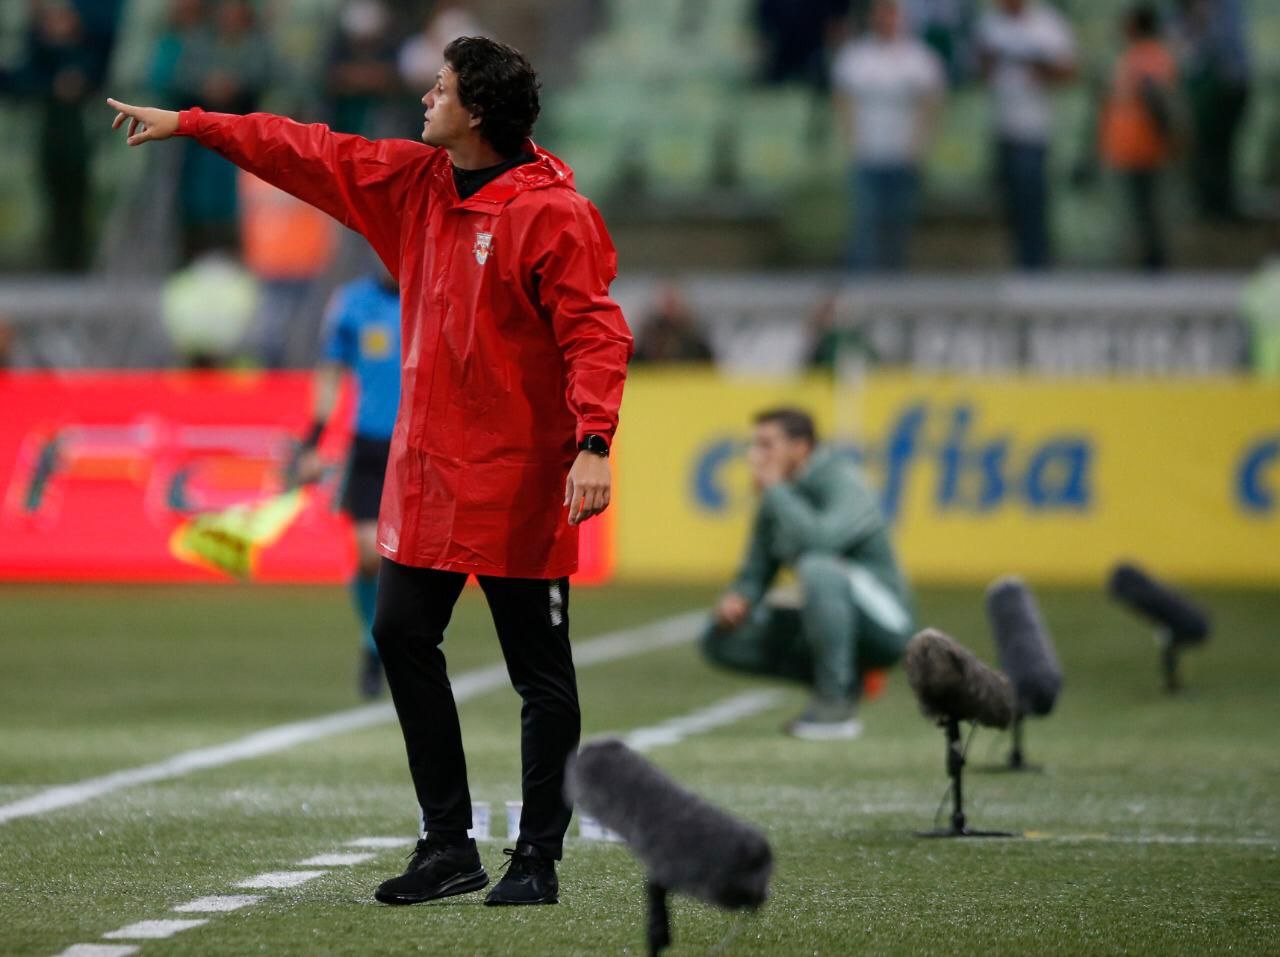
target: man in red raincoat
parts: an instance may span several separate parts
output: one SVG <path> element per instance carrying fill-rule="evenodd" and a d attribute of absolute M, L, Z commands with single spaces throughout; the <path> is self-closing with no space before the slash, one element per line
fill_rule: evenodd
<path fill-rule="evenodd" d="M 384 903 L 413 903 L 481 889 L 489 881 L 468 831 L 472 813 L 458 717 L 440 645 L 455 603 L 469 574 L 476 574 L 488 602 L 513 684 L 522 698 L 523 815 L 507 873 L 485 900 L 490 904 L 542 904 L 559 900 L 555 868 L 571 813 L 562 793 L 565 764 L 579 738 L 580 714 L 568 633 L 568 578 L 577 565 L 577 525 L 608 507 L 611 483 L 608 459 L 632 345 L 629 329 L 607 290 L 616 272 L 616 254 L 598 211 L 574 189 L 571 169 L 528 139 L 539 110 L 537 75 L 518 51 L 488 39 L 462 38 L 449 45 L 436 86 L 424 96 L 423 142 L 364 139 L 270 115 L 233 116 L 192 109 L 176 113 L 107 101 L 117 112 L 115 128 L 129 120 L 129 145 L 188 135 L 258 176 L 323 210 L 365 237 L 400 284 L 402 303 L 402 388 L 378 524 L 378 548 L 383 558 L 373 630 L 403 732 L 422 819 L 422 834 L 405 874 L 382 883 L 375 896 Z"/>

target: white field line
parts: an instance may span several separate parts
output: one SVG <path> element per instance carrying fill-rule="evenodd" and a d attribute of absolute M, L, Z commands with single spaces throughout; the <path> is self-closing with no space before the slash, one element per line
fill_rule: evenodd
<path fill-rule="evenodd" d="M 676 744 L 689 737 L 723 727 L 774 707 L 783 697 L 781 692 L 774 690 L 746 692 L 689 713 L 672 718 L 658 724 L 632 730 L 621 737 L 627 745 L 639 751 Z M 412 843 L 412 838 L 375 836 L 358 838 L 345 842 L 344 846 L 377 850 L 393 848 L 401 849 Z M 504 804 L 508 815 L 508 829 L 512 831 L 512 817 L 518 822 L 520 810 L 519 802 L 511 801 Z M 300 862 L 300 865 L 325 865 L 330 863 L 330 859 L 345 856 L 340 855 L 322 855 Z"/>
<path fill-rule="evenodd" d="M 1145 845 L 1206 845 L 1260 847 L 1280 848 L 1280 837 L 1249 837 L 1182 835 L 1127 835 L 1100 833 L 1086 834 L 1057 834 L 1034 831 L 1027 831 L 1022 836 L 1030 840 L 1058 843 L 1115 843 Z"/>
<path fill-rule="evenodd" d="M 279 889 L 296 887 L 331 872 L 324 870 L 301 870 L 294 871 L 266 872 L 236 883 L 235 887 L 245 889 Z"/>
<path fill-rule="evenodd" d="M 1204 837 L 1192 835 L 1155 835 L 1141 836 L 1111 838 L 1119 842 L 1139 844 L 1192 844 L 1214 844 L 1244 846 L 1258 846 L 1273 847 L 1280 846 L 1280 838 L 1234 837 Z"/>
<path fill-rule="evenodd" d="M 263 895 L 216 895 L 201 898 L 173 907 L 172 911 L 180 913 L 223 913 L 238 910 L 257 903 L 265 899 Z"/>
<path fill-rule="evenodd" d="M 657 747 L 676 744 L 689 737 L 723 727 L 774 707 L 783 697 L 781 691 L 765 690 L 742 693 L 698 710 L 672 718 L 655 725 L 635 729 L 621 736 L 624 742 L 635 750 L 644 751 Z M 344 846 L 365 849 L 402 849 L 412 843 L 412 838 L 372 836 L 358 838 L 345 842 Z M 508 819 L 508 830 L 512 831 L 512 817 L 518 823 L 520 802 L 505 802 Z M 303 865 L 325 865 L 330 857 L 340 857 L 344 855 L 322 855 L 299 863 Z"/>
<path fill-rule="evenodd" d="M 139 947 L 134 945 L 110 944 L 77 944 L 69 946 L 56 957 L 128 957 L 139 952 Z"/>
<path fill-rule="evenodd" d="M 768 690 L 743 693 L 655 725 L 636 729 L 625 735 L 625 742 L 638 751 L 675 744 L 689 737 L 722 727 L 773 707 L 783 697 L 779 691 Z M 104 935 L 108 939 L 165 938 L 185 929 L 206 924 L 208 920 L 170 920 L 143 921 Z M 327 870 L 299 870 L 263 873 L 234 884 L 236 888 L 271 889 L 295 887 L 331 872 Z M 201 898 L 172 908 L 175 912 L 216 913 L 231 911 L 256 903 L 262 897 L 251 895 L 228 895 Z M 367 851 L 319 854 L 301 861 L 296 866 L 339 866 L 363 863 L 375 857 L 376 853 Z M 344 842 L 347 847 L 383 849 L 403 846 L 407 843 L 403 838 L 381 837 L 363 837 Z M 135 950 L 93 950 L 102 945 L 75 945 L 82 950 L 70 949 L 59 957 L 124 957 Z M 606 653 L 611 656 L 626 654 L 625 647 L 609 639 Z M 616 840 L 617 836 L 595 823 L 600 832 L 593 839 Z M 510 812 L 517 802 L 508 802 Z M 612 657 L 596 657 L 598 662 Z"/>
<path fill-rule="evenodd" d="M 404 837 L 387 837 L 364 837 L 345 842 L 344 846 L 362 848 L 381 849 L 398 848 L 412 842 Z"/>
<path fill-rule="evenodd" d="M 1065 843 L 1099 842 L 1168 845 L 1213 845 L 1238 846 L 1280 847 L 1280 837 L 1206 837 L 1190 835 L 1160 835 L 1130 836 L 1098 834 L 1059 835 L 1033 831 L 1024 833 L 1026 839 Z M 902 802 L 878 803 L 866 802 L 852 806 L 859 814 L 880 814 L 918 811 L 922 805 L 917 801 L 900 801 Z M 413 837 L 365 837 L 346 842 L 344 846 L 377 849 L 405 848 L 413 844 Z M 630 744 L 631 735 L 637 735 L 647 729 L 637 729 L 624 739 Z"/>
<path fill-rule="evenodd" d="M 317 855 L 298 862 L 295 866 L 304 867 L 325 867 L 348 866 L 364 863 L 375 858 L 376 854 L 372 852 L 365 853 L 330 853 Z"/>
<path fill-rule="evenodd" d="M 781 691 L 767 690 L 743 693 L 690 713 L 670 719 L 659 724 L 630 731 L 623 739 L 628 746 L 638 751 L 675 744 L 689 737 L 725 726 L 774 707 L 782 698 Z"/>
<path fill-rule="evenodd" d="M 720 728 L 774 707 L 783 696 L 778 690 L 767 690 L 743 693 L 689 713 L 669 719 L 656 725 L 636 729 L 624 735 L 623 740 L 629 747 L 639 751 L 676 744 L 692 736 Z M 579 809 L 578 813 L 579 835 L 584 840 L 593 841 L 620 842 L 622 837 Z"/>
<path fill-rule="evenodd" d="M 104 939 L 163 939 L 171 937 L 180 932 L 207 924 L 208 919 L 166 919 L 143 921 L 129 925 L 121 929 L 104 934 Z"/>
<path fill-rule="evenodd" d="M 76 805 L 123 788 L 180 777 L 190 773 L 267 755 L 317 740 L 390 722 L 396 717 L 390 702 L 356 707 L 316 718 L 267 728 L 226 744 L 188 751 L 162 761 L 44 790 L 34 795 L 0 807 L 0 823 Z M 701 610 L 606 634 L 575 647 L 574 656 L 578 669 L 688 642 L 694 639 L 706 613 Z M 456 702 L 460 703 L 509 683 L 505 665 L 497 664 L 462 674 L 451 681 Z"/>

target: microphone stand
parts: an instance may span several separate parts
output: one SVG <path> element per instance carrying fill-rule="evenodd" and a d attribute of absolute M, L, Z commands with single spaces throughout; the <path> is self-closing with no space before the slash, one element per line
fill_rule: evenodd
<path fill-rule="evenodd" d="M 1008 771 L 1018 771 L 1039 772 L 1043 771 L 1043 767 L 1026 761 L 1023 743 L 1023 727 L 1024 715 L 1018 713 L 1013 722 L 1011 730 L 1012 740 L 1007 767 Z"/>
<path fill-rule="evenodd" d="M 662 950 L 670 946 L 671 942 L 670 922 L 667 899 L 667 889 L 650 879 L 646 885 L 648 909 L 647 938 L 649 957 L 657 957 Z"/>
<path fill-rule="evenodd" d="M 1179 661 L 1181 649 L 1181 644 L 1176 640 L 1172 630 L 1162 629 L 1157 632 L 1157 643 L 1160 648 L 1161 668 L 1166 692 L 1171 695 L 1176 694 L 1184 690 L 1179 674 Z"/>
<path fill-rule="evenodd" d="M 1026 761 L 1023 740 L 1023 726 L 1024 716 L 1019 712 L 1011 725 L 1011 745 L 1006 763 L 982 767 L 977 770 L 989 773 L 1010 772 L 1041 772 L 1045 769 L 1041 766 Z"/>
<path fill-rule="evenodd" d="M 926 832 L 918 832 L 916 836 L 945 838 L 956 837 L 1012 837 L 1021 836 L 1010 832 L 975 830 L 968 828 L 963 806 L 962 773 L 966 762 L 959 727 L 959 721 L 954 718 L 945 718 L 938 723 L 945 729 L 947 748 L 947 773 L 950 779 L 953 804 L 950 827 Z"/>

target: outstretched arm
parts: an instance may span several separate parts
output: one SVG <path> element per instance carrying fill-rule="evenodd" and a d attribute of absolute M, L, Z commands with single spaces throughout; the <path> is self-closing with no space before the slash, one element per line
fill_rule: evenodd
<path fill-rule="evenodd" d="M 393 274 L 398 276 L 400 225 L 411 175 L 431 152 L 428 147 L 406 140 L 367 140 L 361 137 L 334 133 L 322 124 L 304 125 L 280 116 L 259 113 L 242 116 L 207 112 L 198 108 L 180 112 L 133 106 L 109 98 L 108 104 L 118 111 L 112 128 L 118 128 L 128 120 L 128 143 L 131 147 L 176 136 L 189 136 L 267 182 L 328 213 L 344 225 L 364 235 Z"/>

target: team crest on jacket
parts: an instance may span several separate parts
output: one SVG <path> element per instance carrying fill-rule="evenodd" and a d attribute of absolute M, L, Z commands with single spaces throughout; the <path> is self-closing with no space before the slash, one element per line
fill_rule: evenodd
<path fill-rule="evenodd" d="M 492 234 L 487 232 L 477 232 L 476 239 L 473 249 L 476 260 L 480 265 L 484 265 L 489 257 L 492 245 Z"/>

